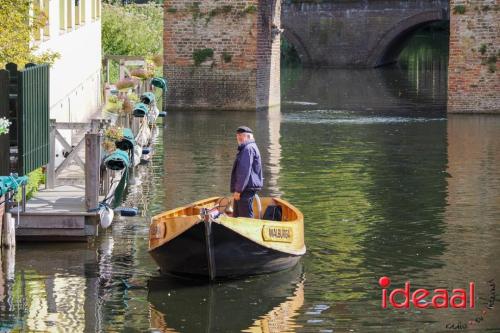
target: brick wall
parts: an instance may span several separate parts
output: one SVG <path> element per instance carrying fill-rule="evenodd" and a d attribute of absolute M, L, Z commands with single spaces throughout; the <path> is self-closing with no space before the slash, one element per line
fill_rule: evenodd
<path fill-rule="evenodd" d="M 448 112 L 455 113 L 500 113 L 500 77 L 498 63 L 500 56 L 500 7 L 495 0 L 450 0 L 450 48 L 448 90 Z"/>
<path fill-rule="evenodd" d="M 225 109 L 254 109 L 279 103 L 279 36 L 273 39 L 271 35 L 273 22 L 279 26 L 279 1 L 249 0 L 205 0 L 201 1 L 179 0 L 165 0 L 164 33 L 164 72 L 169 81 L 168 105 L 172 108 Z"/>

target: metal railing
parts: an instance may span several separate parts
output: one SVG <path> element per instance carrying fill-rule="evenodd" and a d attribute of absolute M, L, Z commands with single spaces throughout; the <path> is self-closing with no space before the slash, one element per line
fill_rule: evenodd
<path fill-rule="evenodd" d="M 2 158 L 0 169 L 0 174 L 7 174 L 12 171 L 24 175 L 49 163 L 49 68 L 47 64 L 41 65 L 27 64 L 23 70 L 19 71 L 16 64 L 8 63 L 5 70 L 0 70 L 0 117 L 5 116 L 12 122 L 9 135 L 0 136 L 0 147 Z M 11 152 L 17 152 L 15 167 L 10 166 Z"/>

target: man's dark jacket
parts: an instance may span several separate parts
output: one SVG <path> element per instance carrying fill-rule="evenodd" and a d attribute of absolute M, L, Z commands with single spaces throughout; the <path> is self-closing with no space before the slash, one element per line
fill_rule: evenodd
<path fill-rule="evenodd" d="M 257 191 L 262 189 L 263 185 L 263 178 L 260 152 L 254 140 L 238 145 L 238 152 L 232 169 L 230 191 L 232 193 L 237 192 L 241 193 L 247 190 Z"/>

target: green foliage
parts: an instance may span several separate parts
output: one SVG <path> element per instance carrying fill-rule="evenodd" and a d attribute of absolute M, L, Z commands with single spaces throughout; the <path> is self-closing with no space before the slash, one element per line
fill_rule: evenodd
<path fill-rule="evenodd" d="M 30 45 L 30 41 L 34 39 L 34 32 L 44 26 L 47 19 L 44 14 L 38 10 L 30 11 L 30 6 L 31 0 L 0 0 L 0 67 L 3 68 L 6 63 L 12 62 L 22 66 L 29 62 L 38 63 L 53 63 L 59 56 L 58 54 L 50 51 L 38 52 L 38 46 L 35 42 Z"/>
<path fill-rule="evenodd" d="M 248 14 L 256 13 L 257 7 L 254 5 L 250 5 L 246 7 L 242 10 L 237 10 L 231 5 L 223 5 L 213 8 L 207 12 L 202 12 L 200 6 L 200 2 L 194 2 L 186 7 L 187 11 L 191 13 L 194 21 L 204 18 L 205 20 L 205 24 L 209 23 L 213 17 L 220 15 L 225 15 L 229 14 L 234 11 L 238 16 L 242 17 Z"/>
<path fill-rule="evenodd" d="M 198 66 L 209 58 L 212 58 L 214 54 L 214 50 L 210 48 L 204 48 L 206 49 L 197 50 L 193 52 L 193 58 L 196 66 Z"/>
<path fill-rule="evenodd" d="M 489 71 L 492 73 L 494 73 L 496 71 L 496 67 L 497 57 L 496 55 L 491 55 L 493 56 L 488 57 L 487 62 Z"/>
<path fill-rule="evenodd" d="M 104 111 L 112 113 L 118 113 L 122 110 L 123 106 L 123 100 L 118 99 L 118 97 L 116 96 L 110 96 L 107 101 L 106 105 L 104 107 Z"/>
<path fill-rule="evenodd" d="M 232 60 L 232 55 L 225 51 L 222 54 L 222 58 L 225 63 L 230 63 Z"/>
<path fill-rule="evenodd" d="M 206 20 L 207 20 L 207 24 L 209 22 L 212 17 L 223 14 L 228 14 L 232 11 L 233 7 L 234 6 L 229 5 L 225 5 L 223 6 L 214 8 L 208 12 Z"/>
<path fill-rule="evenodd" d="M 27 200 L 31 199 L 36 192 L 37 192 L 40 186 L 41 185 L 45 183 L 45 176 L 43 172 L 42 168 L 40 168 L 33 171 L 27 175 L 28 177 L 28 181 L 26 187 L 26 196 Z M 20 189 L 17 194 L 15 196 L 15 200 L 19 203 L 22 199 L 22 193 Z"/>
<path fill-rule="evenodd" d="M 485 44 L 481 44 L 480 49 L 479 47 L 479 51 L 483 56 L 486 53 L 487 49 L 487 45 Z"/>
<path fill-rule="evenodd" d="M 124 6 L 118 5 L 103 4 L 102 9 L 102 45 L 104 55 L 115 55 L 152 56 L 162 53 L 163 15 L 163 7 L 152 2 L 144 5 L 132 4 Z"/>
<path fill-rule="evenodd" d="M 294 46 L 285 39 L 281 37 L 281 59 L 282 65 L 286 66 L 290 66 L 292 67 L 297 66 L 301 64 L 301 60 L 297 51 Z"/>
<path fill-rule="evenodd" d="M 167 12 L 172 14 L 177 12 L 177 8 L 173 7 L 169 7 L 167 10 Z"/>
<path fill-rule="evenodd" d="M 193 2 L 188 8 L 188 9 L 192 14 L 193 20 L 196 20 L 202 17 L 203 15 L 201 12 L 200 7 L 200 3 L 198 2 Z"/>
<path fill-rule="evenodd" d="M 107 138 L 115 141 L 120 140 L 123 138 L 123 128 L 115 126 L 112 126 L 108 128 L 104 133 L 105 138 Z"/>
<path fill-rule="evenodd" d="M 214 8 L 209 11 L 205 13 L 202 12 L 200 8 L 200 2 L 195 2 L 188 6 L 188 11 L 191 12 L 194 21 L 195 20 L 205 18 L 206 24 L 208 24 L 212 18 L 218 15 L 224 14 L 228 14 L 232 11 L 233 7 L 232 5 L 225 5 Z"/>
<path fill-rule="evenodd" d="M 466 7 L 463 5 L 455 5 L 453 9 L 453 13 L 456 14 L 461 14 L 459 15 L 465 14 L 466 10 Z"/>
<path fill-rule="evenodd" d="M 220 14 L 227 14 L 231 12 L 232 8 L 232 6 L 230 5 L 225 5 L 225 6 L 213 8 L 213 9 L 209 11 L 208 15 L 212 17 L 213 17 Z"/>
<path fill-rule="evenodd" d="M 256 12 L 257 12 L 257 7 L 254 5 L 250 5 L 246 7 L 243 12 L 246 14 L 252 14 Z"/>

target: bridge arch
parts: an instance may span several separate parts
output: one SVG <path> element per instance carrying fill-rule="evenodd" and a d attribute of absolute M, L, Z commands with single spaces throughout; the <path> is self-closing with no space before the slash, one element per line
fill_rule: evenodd
<path fill-rule="evenodd" d="M 304 43 L 301 39 L 298 34 L 293 31 L 293 29 L 286 25 L 281 24 L 283 29 L 284 29 L 282 34 L 284 38 L 294 46 L 298 54 L 302 64 L 309 64 L 312 62 L 312 58 Z"/>
<path fill-rule="evenodd" d="M 396 24 L 384 34 L 383 34 L 370 53 L 368 60 L 368 64 L 372 67 L 377 67 L 396 62 L 397 58 L 405 46 L 405 41 L 418 29 L 428 24 L 439 21 L 449 21 L 449 15 L 447 10 L 441 9 L 443 10 L 436 10 L 423 12 L 400 21 Z"/>

